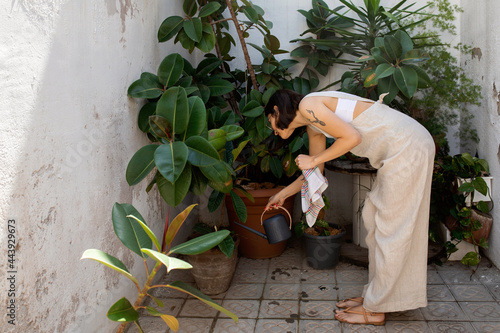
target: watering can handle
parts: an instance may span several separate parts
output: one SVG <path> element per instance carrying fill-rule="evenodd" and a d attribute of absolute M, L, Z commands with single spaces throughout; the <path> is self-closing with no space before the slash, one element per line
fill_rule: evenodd
<path fill-rule="evenodd" d="M 278 206 L 278 208 L 280 208 L 284 210 L 287 214 L 289 218 L 290 224 L 290 230 L 292 227 L 292 219 L 290 214 L 287 209 L 282 206 Z M 263 223 L 263 217 L 266 212 L 269 212 L 269 210 L 264 210 L 262 214 L 261 215 L 261 226 Z"/>

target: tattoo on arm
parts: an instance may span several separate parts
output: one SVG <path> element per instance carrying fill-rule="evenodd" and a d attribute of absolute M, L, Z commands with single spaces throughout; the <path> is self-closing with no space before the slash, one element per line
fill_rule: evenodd
<path fill-rule="evenodd" d="M 312 120 L 311 119 L 311 123 L 317 123 L 322 126 L 326 126 L 325 122 L 318 119 L 315 115 L 313 110 L 311 110 L 307 109 L 306 111 L 314 117 L 314 121 Z"/>

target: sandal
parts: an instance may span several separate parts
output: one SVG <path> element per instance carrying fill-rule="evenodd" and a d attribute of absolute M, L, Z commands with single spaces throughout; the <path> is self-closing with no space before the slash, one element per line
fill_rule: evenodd
<path fill-rule="evenodd" d="M 339 303 L 344 302 L 342 303 L 351 302 L 357 303 L 361 305 L 363 304 L 363 297 L 354 297 L 356 298 L 351 298 L 345 299 L 335 304 L 339 308 L 349 308 L 354 306 L 339 306 Z"/>
<path fill-rule="evenodd" d="M 385 314 L 383 313 L 378 313 L 374 312 L 366 311 L 362 305 L 361 308 L 362 311 L 354 310 L 353 311 L 352 307 L 346 309 L 336 314 L 335 317 L 337 320 L 343 323 L 354 324 L 363 324 L 370 325 L 381 326 L 385 325 Z M 364 321 L 365 322 L 353 322 L 337 317 L 340 315 L 339 314 L 347 313 L 363 315 Z M 370 321 L 368 320 L 368 316 L 374 316 L 372 317 L 380 316 L 384 316 L 384 320 L 379 322 L 375 321 Z"/>

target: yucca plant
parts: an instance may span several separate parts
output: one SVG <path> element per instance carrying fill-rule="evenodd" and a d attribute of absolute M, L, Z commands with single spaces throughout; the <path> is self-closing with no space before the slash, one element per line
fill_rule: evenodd
<path fill-rule="evenodd" d="M 177 281 L 164 285 L 153 285 L 153 279 L 162 267 L 166 267 L 168 273 L 176 269 L 188 269 L 193 268 L 190 264 L 178 258 L 177 254 L 193 255 L 202 253 L 219 244 L 229 235 L 229 231 L 225 230 L 209 233 L 172 247 L 172 243 L 178 231 L 191 211 L 197 205 L 192 205 L 187 208 L 171 221 L 160 244 L 159 240 L 145 222 L 142 216 L 132 205 L 115 203 L 112 212 L 112 219 L 115 234 L 124 245 L 143 260 L 146 271 L 146 280 L 141 288 L 138 279 L 131 274 L 124 263 L 117 258 L 100 250 L 94 249 L 89 249 L 84 252 L 81 259 L 92 259 L 109 267 L 131 280 L 137 289 L 139 295 L 133 305 L 127 298 L 123 297 L 110 307 L 106 315 L 110 320 L 123 323 L 116 332 L 123 332 L 127 323 L 134 322 L 141 333 L 142 331 L 139 320 L 141 309 L 145 309 L 150 315 L 160 317 L 168 326 L 172 330 L 176 332 L 179 328 L 178 320 L 173 316 L 166 314 L 154 307 L 143 305 L 146 298 L 151 298 L 159 308 L 163 308 L 164 304 L 161 300 L 153 296 L 151 291 L 156 288 L 168 288 L 183 292 L 195 297 L 232 318 L 236 323 L 238 319 L 236 315 L 225 309 L 195 288 L 188 284 L 181 281 Z M 152 259 L 155 263 L 153 268 L 149 270 L 148 258 Z"/>

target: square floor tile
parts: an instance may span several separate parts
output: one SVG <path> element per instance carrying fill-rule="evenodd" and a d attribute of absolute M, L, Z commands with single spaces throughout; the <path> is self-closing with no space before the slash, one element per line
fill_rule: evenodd
<path fill-rule="evenodd" d="M 240 318 L 248 318 L 252 319 L 258 317 L 260 302 L 257 300 L 223 300 L 222 306 L 226 309 L 232 312 Z M 221 312 L 219 316 L 228 318 L 230 317 Z"/>
<path fill-rule="evenodd" d="M 256 269 L 248 270 L 244 268 L 238 268 L 235 273 L 233 277 L 233 283 L 264 283 L 266 280 L 268 271 L 266 270 L 268 269 Z"/>
<path fill-rule="evenodd" d="M 218 311 L 205 303 L 197 299 L 187 299 L 178 316 L 187 317 L 207 317 L 211 318 L 215 317 Z"/>
<path fill-rule="evenodd" d="M 457 301 L 474 301 L 493 302 L 494 298 L 486 287 L 482 285 L 451 285 L 450 288 Z"/>
<path fill-rule="evenodd" d="M 476 332 L 470 323 L 466 322 L 429 322 L 428 324 L 431 329 L 432 333 L 447 333 L 451 332 L 464 333 L 476 333 Z"/>
<path fill-rule="evenodd" d="M 478 284 L 480 283 L 477 277 L 469 270 L 463 271 L 465 270 L 445 270 L 441 271 L 438 271 L 438 273 L 446 284 L 450 285 L 455 284 Z"/>
<path fill-rule="evenodd" d="M 259 318 L 282 318 L 287 319 L 292 318 L 298 318 L 299 306 L 299 301 L 275 300 L 262 300 L 259 313 Z"/>
<path fill-rule="evenodd" d="M 166 314 L 174 316 L 177 316 L 185 301 L 185 299 L 177 299 L 173 298 L 165 299 L 159 298 L 158 300 L 162 302 L 163 307 L 160 307 L 153 299 L 149 298 L 149 299 L 145 304 L 152 307 L 156 309 L 160 312 Z M 150 314 L 146 311 L 144 312 L 148 315 Z"/>
<path fill-rule="evenodd" d="M 429 302 L 427 307 L 421 309 L 425 319 L 429 320 L 450 321 L 463 321 L 468 319 L 464 312 L 458 304 L 454 302 Z"/>
<path fill-rule="evenodd" d="M 265 285 L 264 291 L 263 298 L 269 300 L 285 300 L 283 299 L 295 300 L 299 299 L 300 295 L 300 284 L 287 283 L 273 284 L 269 283 Z"/>
<path fill-rule="evenodd" d="M 298 325 L 296 320 L 292 320 L 274 319 L 258 319 L 257 322 L 255 332 L 264 333 L 298 333 Z"/>
<path fill-rule="evenodd" d="M 301 256 L 297 255 L 293 255 L 283 256 L 284 255 L 270 259 L 270 261 L 269 266 L 271 270 L 276 268 L 287 269 L 301 269 L 302 265 L 302 261 Z"/>
<path fill-rule="evenodd" d="M 168 325 L 159 317 L 143 317 L 139 319 L 142 330 L 146 329 L 148 333 L 166 333 L 169 329 Z M 126 333 L 139 333 L 139 329 L 137 327 L 134 323 L 129 323 L 127 330 L 126 328 Z"/>
<path fill-rule="evenodd" d="M 340 322 L 336 320 L 300 320 L 299 331 L 301 333 L 341 333 L 342 331 Z"/>
<path fill-rule="evenodd" d="M 336 308 L 335 302 L 331 301 L 300 301 L 300 319 L 330 319 L 334 320 L 334 312 Z"/>
<path fill-rule="evenodd" d="M 492 293 L 494 298 L 498 301 L 500 301 L 500 284 L 498 283 L 486 283 L 485 285 L 488 290 Z"/>
<path fill-rule="evenodd" d="M 440 277 L 439 273 L 435 270 L 428 270 L 427 273 L 427 284 L 444 284 L 444 282 L 442 278 Z"/>
<path fill-rule="evenodd" d="M 179 330 L 175 333 L 192 333 L 209 332 L 212 325 L 213 319 L 211 318 L 178 318 L 179 324 Z M 173 333 L 175 331 L 168 330 L 169 333 Z M 148 328 L 145 332 L 149 332 Z"/>
<path fill-rule="evenodd" d="M 214 332 L 221 333 L 254 333 L 256 323 L 256 319 L 242 319 L 240 318 L 236 324 L 232 319 L 217 319 L 216 324 L 214 328 Z"/>
<path fill-rule="evenodd" d="M 472 326 L 476 328 L 477 332 L 484 333 L 496 333 L 500 332 L 500 323 L 498 322 L 471 322 Z"/>
<path fill-rule="evenodd" d="M 332 271 L 328 270 L 322 270 L 304 269 L 301 273 L 301 281 L 304 283 L 312 284 L 313 283 L 320 283 L 329 284 L 327 283 L 334 284 L 335 282 L 335 273 L 332 269 Z"/>
<path fill-rule="evenodd" d="M 429 301 L 455 301 L 455 299 L 452 294 L 447 285 L 428 285 L 427 288 L 427 296 Z"/>
<path fill-rule="evenodd" d="M 459 304 L 467 315 L 468 315 L 471 321 L 490 321 L 495 322 L 500 321 L 500 304 L 493 302 L 459 302 Z"/>
<path fill-rule="evenodd" d="M 309 284 L 302 283 L 301 288 L 301 300 L 338 300 L 338 287 L 334 284 Z"/>
<path fill-rule="evenodd" d="M 362 270 L 344 270 L 340 271 L 336 271 L 336 279 L 338 284 L 348 283 L 351 284 L 359 283 L 360 284 L 366 284 L 368 281 L 368 271 Z"/>
<path fill-rule="evenodd" d="M 258 283 L 240 283 L 242 284 L 235 283 L 237 284 L 232 284 L 228 290 L 225 295 L 225 299 L 259 299 L 262 297 L 264 286 L 264 284 Z"/>
<path fill-rule="evenodd" d="M 424 320 L 424 317 L 420 309 L 415 309 L 411 310 L 403 311 L 387 313 L 386 316 L 386 320 L 389 321 L 419 321 Z"/>
<path fill-rule="evenodd" d="M 339 284 L 337 285 L 338 289 L 339 300 L 344 300 L 350 298 L 360 297 L 362 295 L 364 288 L 364 284 Z"/>
<path fill-rule="evenodd" d="M 386 333 L 386 327 L 384 326 L 362 325 L 356 324 L 350 324 L 342 323 L 341 325 L 343 333 Z"/>
<path fill-rule="evenodd" d="M 430 331 L 429 327 L 425 321 L 404 321 L 400 322 L 396 321 L 397 322 L 386 322 L 385 326 L 387 333 L 398 333 L 402 332 L 423 333 L 427 333 Z"/>
<path fill-rule="evenodd" d="M 264 270 L 268 269 L 270 260 L 268 259 L 253 259 L 242 257 L 240 257 L 238 261 L 237 268 L 237 269 L 250 270 Z"/>
<path fill-rule="evenodd" d="M 273 269 L 270 269 L 269 273 L 267 277 L 267 282 L 270 283 L 293 283 L 297 284 L 300 283 L 300 270 L 294 269 L 286 269 L 277 268 Z"/>

